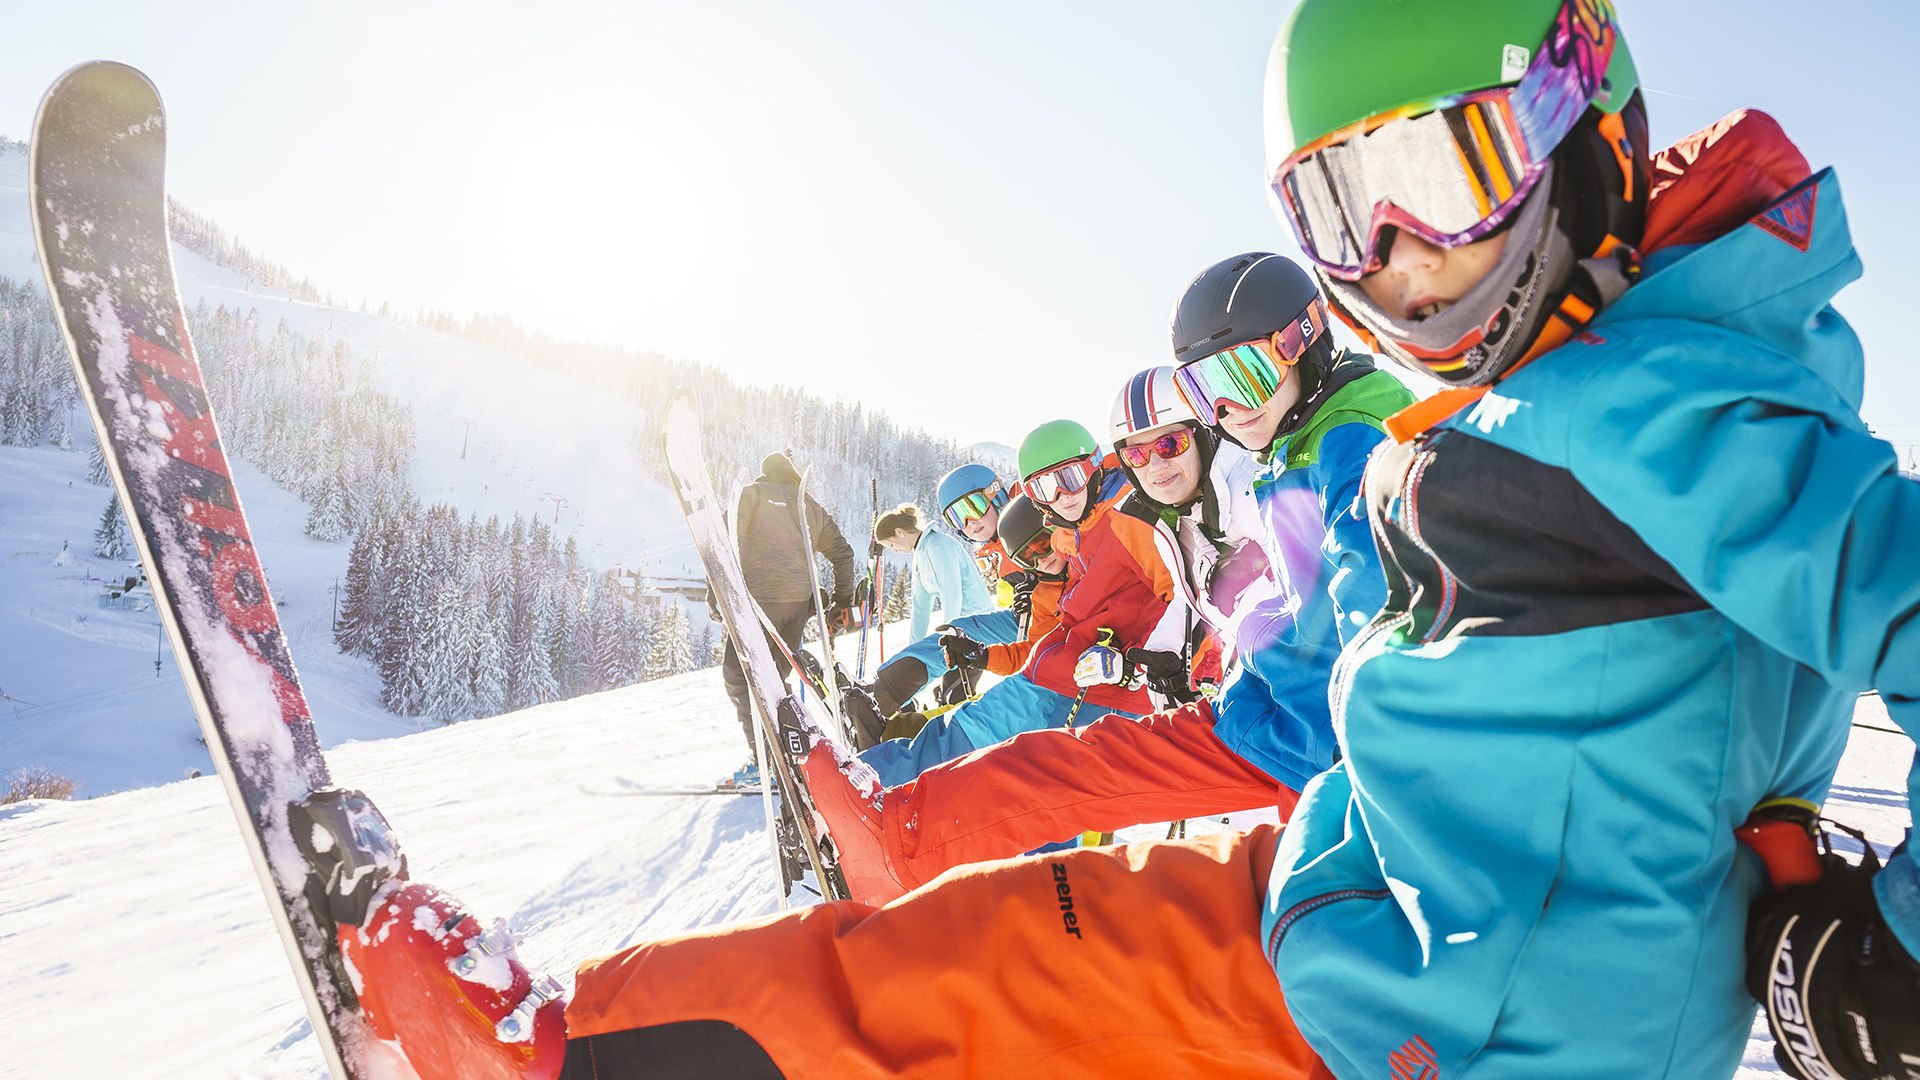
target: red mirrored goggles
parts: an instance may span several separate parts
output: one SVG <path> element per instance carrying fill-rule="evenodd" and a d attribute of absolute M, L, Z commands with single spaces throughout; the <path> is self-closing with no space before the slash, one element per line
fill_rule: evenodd
<path fill-rule="evenodd" d="M 1131 468 L 1138 469 L 1146 467 L 1155 456 L 1168 461 L 1187 452 L 1192 446 L 1193 432 L 1187 427 L 1163 434 L 1147 444 L 1119 446 L 1116 450 L 1121 460 Z"/>

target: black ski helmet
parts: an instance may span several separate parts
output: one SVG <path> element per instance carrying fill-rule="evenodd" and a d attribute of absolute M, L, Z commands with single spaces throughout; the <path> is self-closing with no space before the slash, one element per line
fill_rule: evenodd
<path fill-rule="evenodd" d="M 1024 565 L 1015 556 L 1044 533 L 1050 535 L 1054 527 L 1041 507 L 1023 493 L 1013 498 L 1002 508 L 998 528 L 998 535 L 1011 560 L 1022 569 L 1038 571 L 1036 567 Z"/>
<path fill-rule="evenodd" d="M 1236 344 L 1261 339 L 1298 320 L 1321 294 L 1313 278 L 1292 260 L 1269 252 L 1250 252 L 1217 262 L 1196 276 L 1179 299 L 1171 316 L 1170 335 L 1176 364 L 1187 363 Z M 1331 350 L 1331 334 L 1324 334 L 1325 347 L 1310 347 L 1303 362 L 1317 361 L 1322 368 Z"/>
<path fill-rule="evenodd" d="M 1301 320 L 1322 297 L 1314 278 L 1290 259 L 1270 252 L 1248 252 L 1219 262 L 1202 271 L 1185 289 L 1171 314 L 1170 337 L 1176 364 L 1185 364 L 1242 343 L 1265 338 Z M 1299 381 L 1299 402 L 1311 403 L 1333 364 L 1333 337 L 1330 325 L 1309 341 L 1291 376 Z M 1298 416 L 1290 415 L 1279 427 L 1282 434 L 1298 424 Z M 1201 421 L 1217 429 L 1218 416 L 1202 416 Z M 1246 447 L 1257 453 L 1267 447 Z"/>

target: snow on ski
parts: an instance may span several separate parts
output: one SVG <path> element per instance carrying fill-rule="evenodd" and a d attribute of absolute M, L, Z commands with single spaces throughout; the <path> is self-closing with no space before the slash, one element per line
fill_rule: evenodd
<path fill-rule="evenodd" d="M 337 1075 L 355 1076 L 370 1033 L 360 1022 L 330 960 L 338 953 L 306 900 L 307 868 L 288 826 L 288 808 L 331 782 L 233 484 L 186 327 L 173 271 L 164 203 L 165 117 L 156 91 L 142 73 L 120 64 L 90 63 L 71 70 L 54 83 L 40 106 L 31 144 L 30 193 L 41 264 L 116 485 L 202 727 L 262 883 L 276 903 L 276 920 L 328 1065 Z"/>
<path fill-rule="evenodd" d="M 203 733 L 292 968 L 325 1065 L 334 1076 L 357 1080 L 449 1075 L 444 1061 L 404 1061 L 403 1050 L 382 1039 L 360 1004 L 381 987 L 351 975 L 334 928 L 345 911 L 364 915 L 384 883 L 406 879 L 406 863 L 380 811 L 362 793 L 334 788 L 222 445 L 184 315 L 171 256 L 165 197 L 165 116 L 156 89 L 141 72 L 119 63 L 93 61 L 62 74 L 42 101 L 31 141 L 29 189 L 38 253 L 59 322 L 113 479 Z M 523 1042 L 535 1011 L 559 995 L 552 980 L 531 980 L 513 958 L 514 978 L 499 983 L 500 1039 Z M 512 953 L 510 942 L 495 940 L 496 977 Z M 522 1007 L 528 1012 L 517 1036 L 507 1030 Z"/>
<path fill-rule="evenodd" d="M 697 408 L 689 391 L 680 390 L 668 404 L 662 439 L 667 467 L 725 627 L 743 667 L 768 752 L 762 766 L 770 766 L 785 808 L 808 827 L 797 830 L 808 862 L 826 897 L 843 900 L 849 896 L 831 839 L 794 762 L 805 748 L 789 746 L 781 734 L 781 709 L 812 723 L 807 704 L 786 692 L 764 633 L 759 631 L 754 602 L 748 592 L 738 556 L 708 474 Z"/>

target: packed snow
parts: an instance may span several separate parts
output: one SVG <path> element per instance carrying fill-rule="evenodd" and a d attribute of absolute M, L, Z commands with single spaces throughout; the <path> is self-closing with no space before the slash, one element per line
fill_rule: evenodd
<path fill-rule="evenodd" d="M 772 912 L 781 906 L 776 873 L 757 798 L 609 796 L 621 777 L 657 784 L 701 783 L 720 777 L 743 760 L 741 738 L 715 669 L 402 737 L 347 743 L 328 754 L 338 779 L 369 792 L 399 832 L 415 876 L 463 898 L 483 920 L 503 917 L 524 935 L 523 957 L 569 985 L 576 962 L 634 942 Z M 82 801 L 24 803 L 0 808 L 0 949 L 9 976 L 0 983 L 0 1077 L 319 1078 L 323 1069 L 288 966 L 217 779 L 209 777 Z M 1906 822 L 1904 775 L 1913 746 L 1890 727 L 1877 699 L 1866 700 L 1829 809 L 1884 848 L 1897 841 Z M 1750 1045 L 1742 1077 L 1777 1074 L 1761 1035 Z"/>

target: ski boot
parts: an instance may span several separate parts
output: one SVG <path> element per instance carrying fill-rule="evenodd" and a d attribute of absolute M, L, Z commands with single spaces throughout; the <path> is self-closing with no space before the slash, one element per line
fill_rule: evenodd
<path fill-rule="evenodd" d="M 823 819 L 850 898 L 877 907 L 907 891 L 886 857 L 878 810 L 884 790 L 872 768 L 853 756 L 844 756 L 811 719 L 787 701 L 779 709 L 781 745 L 803 776 L 808 795 Z"/>
<path fill-rule="evenodd" d="M 560 1074 L 566 1047 L 564 989 L 550 977 L 534 977 L 517 957 L 513 935 L 501 921 L 487 930 L 452 897 L 433 887 L 411 881 L 383 816 L 362 793 L 328 788 L 289 808 L 293 837 L 315 870 L 306 892 L 316 916 L 332 926 L 350 993 L 377 1038 L 395 1044 L 421 1080 L 551 1080 Z"/>
<path fill-rule="evenodd" d="M 855 750 L 864 750 L 878 744 L 884 737 L 883 732 L 887 724 L 887 717 L 882 714 L 873 694 L 868 687 L 851 682 L 843 684 L 840 701 L 840 713 L 849 723 L 855 739 Z"/>
<path fill-rule="evenodd" d="M 757 762 L 751 760 L 718 782 L 718 786 L 731 789 L 756 790 L 763 784 L 763 775 Z"/>

